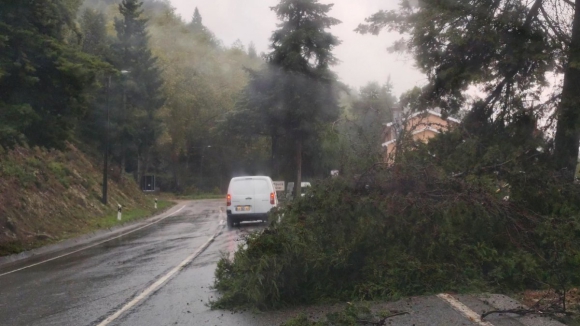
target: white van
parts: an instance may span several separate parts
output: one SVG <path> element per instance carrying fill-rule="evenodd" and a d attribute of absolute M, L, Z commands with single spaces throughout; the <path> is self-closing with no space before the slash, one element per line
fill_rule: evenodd
<path fill-rule="evenodd" d="M 243 221 L 253 221 L 257 220 L 266 221 L 270 210 L 278 205 L 278 201 L 275 189 L 271 178 L 264 176 L 250 176 L 246 177 L 238 177 L 231 179 L 228 189 L 227 198 L 227 222 L 230 227 Z"/>

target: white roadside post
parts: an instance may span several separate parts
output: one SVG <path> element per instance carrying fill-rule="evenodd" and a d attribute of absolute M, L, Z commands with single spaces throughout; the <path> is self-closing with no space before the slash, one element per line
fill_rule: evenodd
<path fill-rule="evenodd" d="M 276 192 L 279 193 L 277 192 L 283 193 L 285 189 L 285 181 L 273 181 L 273 184 Z M 281 220 L 281 217 L 278 213 L 278 222 L 282 221 Z M 283 194 L 282 197 L 284 197 Z M 278 198 L 280 198 L 279 196 Z"/>
<path fill-rule="evenodd" d="M 121 221 L 122 217 L 122 207 L 119 203 L 118 205 L 117 218 L 118 221 Z"/>
<path fill-rule="evenodd" d="M 156 210 L 158 206 L 157 207 L 158 200 L 159 199 L 155 198 L 154 207 Z"/>

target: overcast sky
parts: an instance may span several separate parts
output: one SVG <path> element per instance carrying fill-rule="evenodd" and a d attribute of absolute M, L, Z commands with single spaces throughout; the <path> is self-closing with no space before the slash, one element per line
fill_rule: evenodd
<path fill-rule="evenodd" d="M 378 36 L 356 34 L 353 30 L 366 18 L 381 9 L 394 9 L 398 6 L 399 0 L 320 0 L 321 3 L 331 3 L 335 4 L 330 16 L 341 20 L 342 24 L 335 27 L 330 31 L 342 40 L 342 44 L 335 49 L 335 56 L 342 62 L 332 68 L 339 76 L 342 82 L 357 88 L 371 81 L 385 83 L 390 75 L 396 96 L 415 86 L 421 86 L 426 82 L 425 76 L 415 69 L 413 60 L 408 56 L 388 53 L 386 49 L 392 42 L 400 38 L 399 34 L 391 34 L 384 32 Z M 203 18 L 203 22 L 225 45 L 230 46 L 238 39 L 247 46 L 250 42 L 254 42 L 259 53 L 269 51 L 269 39 L 272 33 L 276 28 L 277 18 L 269 8 L 278 4 L 279 0 L 170 0 L 176 11 L 188 22 L 197 6 Z"/>

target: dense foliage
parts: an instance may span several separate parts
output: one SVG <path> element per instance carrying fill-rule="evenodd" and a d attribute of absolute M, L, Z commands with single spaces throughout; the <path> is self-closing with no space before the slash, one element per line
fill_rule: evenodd
<path fill-rule="evenodd" d="M 389 118 L 389 109 L 396 101 L 390 91 L 375 85 L 356 91 L 337 81 L 330 68 L 337 61 L 331 52 L 340 41 L 327 30 L 340 21 L 327 16 L 332 6 L 310 0 L 282 1 L 273 9 L 281 21 L 277 30 L 272 33 L 270 53 L 260 55 L 252 43 L 247 46 L 238 41 L 230 46 L 223 45 L 204 24 L 201 10 L 196 8 L 189 22 L 184 21 L 166 1 L 138 0 L 44 0 L 40 1 L 10 1 L 2 4 L 2 27 L 0 65 L 0 146 L 9 147 L 17 144 L 62 149 L 66 141 L 72 141 L 84 150 L 100 157 L 108 143 L 110 164 L 138 180 L 145 174 L 155 174 L 161 189 L 181 192 L 224 191 L 230 177 L 245 174 L 265 174 L 288 181 L 296 179 L 298 166 L 308 182 L 326 176 L 330 170 L 340 169 L 346 173 L 356 173 L 354 165 L 369 161 L 365 152 L 374 151 L 373 160 L 379 157 L 382 120 Z"/>
<path fill-rule="evenodd" d="M 345 108 L 343 115 L 340 120 L 336 122 L 325 136 L 323 144 L 331 148 L 332 160 L 335 167 L 343 176 L 353 176 L 359 174 L 365 169 L 384 159 L 384 149 L 381 145 L 384 141 L 384 123 L 392 121 L 392 109 L 398 105 L 398 101 L 392 93 L 392 88 L 390 84 L 380 85 L 374 81 L 364 86 L 357 92 L 351 91 L 349 95 L 343 97 L 341 101 Z"/>
<path fill-rule="evenodd" d="M 252 45 L 247 51 L 239 41 L 230 47 L 223 45 L 204 24 L 200 11 L 196 9 L 190 22 L 184 22 L 167 2 L 152 0 L 139 1 L 93 0 L 43 0 L 39 1 L 7 1 L 0 5 L 0 146 L 11 147 L 18 144 L 63 149 L 66 141 L 76 142 L 83 150 L 93 153 L 103 152 L 107 141 L 105 136 L 108 128 L 111 163 L 137 179 L 144 174 L 156 174 L 159 186 L 166 190 L 193 191 L 225 187 L 230 176 L 236 173 L 257 173 L 267 165 L 268 143 L 262 139 L 253 140 L 223 131 L 218 125 L 234 107 L 239 93 L 247 83 L 248 75 L 244 69 L 258 69 L 263 63 Z"/>
<path fill-rule="evenodd" d="M 563 293 L 580 282 L 576 272 L 580 265 L 580 190 L 578 186 L 565 182 L 562 175 L 545 172 L 550 156 L 542 154 L 541 136 L 533 137 L 533 123 L 526 117 L 501 125 L 489 118 L 475 113 L 467 117 L 464 126 L 427 144 L 409 143 L 407 150 L 400 153 L 402 159 L 393 165 L 378 164 L 354 180 L 332 179 L 318 185 L 306 196 L 274 214 L 283 217 L 263 232 L 247 238 L 247 247 L 240 247 L 233 261 L 222 259 L 216 272 L 216 287 L 224 296 L 214 304 L 217 308 L 248 305 L 264 309 L 286 305 L 331 300 L 375 299 L 453 291 L 513 291 L 522 289 L 552 287 Z M 514 132 L 531 132 L 518 136 L 530 138 L 526 143 L 515 141 Z M 472 137 L 464 136 L 462 130 L 473 131 Z"/>
<path fill-rule="evenodd" d="M 64 148 L 66 141 L 72 139 L 77 121 L 87 112 L 87 88 L 94 83 L 97 71 L 106 69 L 106 65 L 97 58 L 86 55 L 77 48 L 81 35 L 75 24 L 75 13 L 81 1 L 71 0 L 50 0 L 28 1 L 8 0 L 0 4 L 0 146 L 11 146 L 25 143 L 50 147 Z"/>
<path fill-rule="evenodd" d="M 580 94 L 576 89 L 580 79 L 580 3 L 568 1 L 536 0 L 532 1 L 476 0 L 426 0 L 416 1 L 402 0 L 399 10 L 381 11 L 368 18 L 367 23 L 359 26 L 358 32 L 378 34 L 383 28 L 400 33 L 408 37 L 394 44 L 393 50 L 409 51 L 414 55 L 418 67 L 428 76 L 429 84 L 422 89 L 421 103 L 423 107 L 440 107 L 453 114 L 463 106 L 493 108 L 498 116 L 509 116 L 522 111 L 534 111 L 538 117 L 553 118 L 557 121 L 554 143 L 553 169 L 567 171 L 570 182 L 577 164 L 580 135 Z M 467 95 L 472 94 L 476 88 L 483 97 L 471 104 Z"/>
<path fill-rule="evenodd" d="M 138 181 L 142 174 L 141 168 L 148 171 L 151 158 L 150 152 L 161 132 L 161 122 L 157 113 L 161 108 L 165 100 L 161 93 L 162 84 L 161 73 L 157 65 L 157 58 L 152 55 L 149 44 L 149 37 L 146 29 L 147 25 L 147 19 L 143 17 L 142 2 L 135 0 L 123 0 L 119 6 L 120 18 L 115 20 L 114 24 L 117 36 L 116 41 L 112 44 L 113 58 L 115 65 L 121 72 L 126 74 L 121 81 L 122 97 L 122 104 L 120 112 L 116 115 L 119 128 L 116 143 L 120 143 L 121 167 L 125 171 L 125 162 L 130 157 L 137 157 L 136 166 Z"/>
<path fill-rule="evenodd" d="M 106 78 L 101 79 L 100 88 L 94 95 L 93 107 L 89 116 L 81 123 L 80 136 L 83 142 L 102 146 L 107 107 L 110 112 L 112 162 L 123 170 L 136 176 L 146 173 L 157 175 L 157 185 L 163 189 L 181 192 L 224 191 L 231 175 L 247 173 L 266 173 L 268 144 L 266 140 L 259 137 L 250 138 L 228 131 L 221 124 L 234 108 L 240 92 L 247 83 L 248 75 L 245 69 L 258 69 L 263 63 L 256 53 L 238 42 L 230 46 L 223 45 L 203 23 L 202 10 L 196 9 L 190 21 L 185 22 L 166 1 L 145 0 L 142 5 L 134 4 L 133 14 L 121 15 L 117 0 L 87 0 L 80 14 L 84 38 L 82 46 L 86 50 L 105 49 L 98 55 L 114 63 L 118 71 L 128 71 L 124 74 L 113 74 L 109 89 Z M 131 24 L 118 24 L 128 19 Z M 103 38 L 102 30 L 107 32 Z"/>

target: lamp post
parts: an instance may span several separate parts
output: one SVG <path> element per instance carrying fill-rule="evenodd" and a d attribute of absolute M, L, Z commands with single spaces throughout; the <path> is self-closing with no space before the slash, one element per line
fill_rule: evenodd
<path fill-rule="evenodd" d="M 106 115 L 105 138 L 104 161 L 103 172 L 103 176 L 102 201 L 104 205 L 108 205 L 108 165 L 109 143 L 109 121 L 110 123 L 109 114 L 109 98 L 111 79 L 110 73 L 107 79 L 106 98 Z"/>
<path fill-rule="evenodd" d="M 109 74 L 107 79 L 106 96 L 106 116 L 105 139 L 104 159 L 103 172 L 103 179 L 102 196 L 102 200 L 103 204 L 108 205 L 108 172 L 109 150 L 109 143 L 110 121 L 110 96 L 111 78 L 111 74 Z M 126 70 L 122 70 L 120 73 L 124 76 L 130 72 Z"/>

